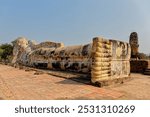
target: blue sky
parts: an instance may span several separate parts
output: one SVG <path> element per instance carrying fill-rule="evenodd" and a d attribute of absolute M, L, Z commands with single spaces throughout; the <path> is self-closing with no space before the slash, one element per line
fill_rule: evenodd
<path fill-rule="evenodd" d="M 85 44 L 91 42 L 93 37 L 102 36 L 108 38 L 115 39 L 128 42 L 130 33 L 136 31 L 139 35 L 140 48 L 140 52 L 150 53 L 150 48 L 149 44 L 150 40 L 150 1 L 148 0 L 0 0 L 0 43 L 10 42 L 20 36 L 24 36 L 32 40 L 36 40 L 37 42 L 41 42 L 46 40 L 59 42 L 63 42 L 67 45 Z"/>

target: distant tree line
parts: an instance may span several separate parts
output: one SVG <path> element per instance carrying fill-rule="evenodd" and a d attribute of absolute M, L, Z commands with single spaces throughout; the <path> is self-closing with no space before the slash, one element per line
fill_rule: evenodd
<path fill-rule="evenodd" d="M 13 53 L 13 48 L 12 44 L 11 44 L 5 43 L 7 44 L 1 44 L 0 47 L 0 61 L 3 62 L 11 62 Z"/>

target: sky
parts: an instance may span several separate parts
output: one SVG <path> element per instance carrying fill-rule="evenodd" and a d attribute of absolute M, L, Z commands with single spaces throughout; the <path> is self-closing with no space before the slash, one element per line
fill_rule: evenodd
<path fill-rule="evenodd" d="M 66 45 L 75 45 L 84 44 L 92 42 L 92 38 L 99 36 L 109 39 L 114 39 L 127 42 L 129 41 L 129 36 L 131 32 L 137 32 L 139 39 L 139 48 L 141 52 L 148 54 L 150 53 L 150 8 L 150 0 L 0 0 L 0 43 L 9 43 L 19 37 L 23 36 L 30 40 L 34 40 L 38 42 L 47 41 L 63 42 Z"/>

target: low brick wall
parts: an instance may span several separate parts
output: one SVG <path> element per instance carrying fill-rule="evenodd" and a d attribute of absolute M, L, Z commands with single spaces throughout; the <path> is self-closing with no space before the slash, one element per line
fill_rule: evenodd
<path fill-rule="evenodd" d="M 131 72 L 136 73 L 142 73 L 147 69 L 148 69 L 149 64 L 147 63 L 150 63 L 150 61 L 146 60 L 130 60 L 130 66 Z"/>

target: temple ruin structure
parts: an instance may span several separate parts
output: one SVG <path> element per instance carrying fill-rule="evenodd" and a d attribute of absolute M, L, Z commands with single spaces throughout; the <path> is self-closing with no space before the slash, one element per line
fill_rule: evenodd
<path fill-rule="evenodd" d="M 47 42 L 43 42 L 39 44 L 37 44 L 24 38 L 20 37 L 13 42 L 14 45 L 12 65 L 18 65 L 16 64 L 32 67 L 47 69 L 54 70 L 60 70 L 76 72 L 83 73 L 87 74 L 91 76 L 91 82 L 94 83 L 111 80 L 124 78 L 129 77 L 130 73 L 130 59 L 131 51 L 130 44 L 128 43 L 115 40 L 106 39 L 101 37 L 97 37 L 93 38 L 92 42 L 84 45 L 70 46 L 66 46 L 65 47 L 63 43 Z"/>
<path fill-rule="evenodd" d="M 133 32 L 130 34 L 129 41 L 131 48 L 131 54 L 130 67 L 131 65 L 130 70 L 131 72 L 142 73 L 144 73 L 148 71 L 148 74 L 150 74 L 149 70 L 150 66 L 150 61 L 146 59 L 141 57 L 140 55 L 142 55 L 139 51 L 139 41 L 137 32 Z"/>

